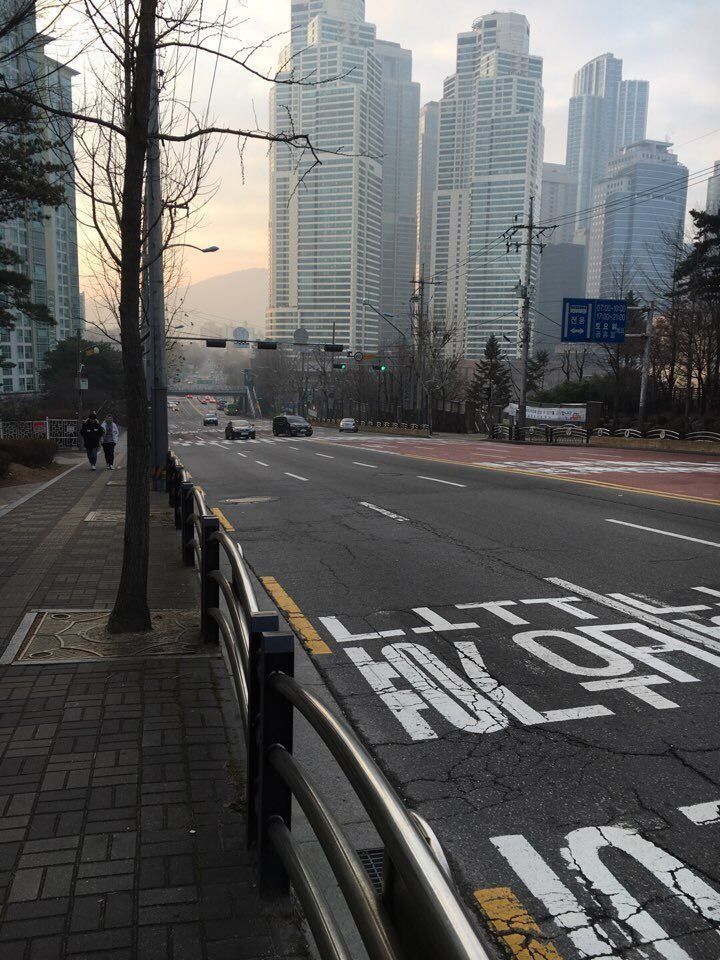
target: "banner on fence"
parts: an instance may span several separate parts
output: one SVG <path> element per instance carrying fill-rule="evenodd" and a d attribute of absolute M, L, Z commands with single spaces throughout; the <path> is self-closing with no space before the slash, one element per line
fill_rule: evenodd
<path fill-rule="evenodd" d="M 526 405 L 526 419 L 539 422 L 585 423 L 587 418 L 587 409 L 585 404 L 577 404 L 563 406 L 545 407 Z M 518 403 L 512 402 L 504 408 L 504 413 L 513 417 L 517 416 Z"/>

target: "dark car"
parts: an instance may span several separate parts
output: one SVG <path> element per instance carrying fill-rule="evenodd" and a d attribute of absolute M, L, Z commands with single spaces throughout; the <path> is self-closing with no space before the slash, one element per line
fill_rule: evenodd
<path fill-rule="evenodd" d="M 255 439 L 256 435 L 255 426 L 246 420 L 229 421 L 225 429 L 225 437 L 230 440 L 239 439 Z"/>
<path fill-rule="evenodd" d="M 305 436 L 310 437 L 313 433 L 311 425 L 301 416 L 287 414 L 274 417 L 272 427 L 274 436 Z"/>

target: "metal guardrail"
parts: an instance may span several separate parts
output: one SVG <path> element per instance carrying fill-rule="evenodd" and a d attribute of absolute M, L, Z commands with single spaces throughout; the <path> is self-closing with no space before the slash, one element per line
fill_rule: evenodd
<path fill-rule="evenodd" d="M 589 444 L 591 431 L 584 426 L 576 423 L 568 423 L 556 425 L 541 423 L 520 427 L 513 425 L 497 424 L 492 427 L 491 439 L 523 443 L 536 443 L 557 444 L 582 443 Z"/>
<path fill-rule="evenodd" d="M 181 537 L 182 556 L 186 565 L 197 565 L 201 580 L 201 632 L 206 643 L 220 642 L 228 667 L 244 728 L 247 747 L 247 845 L 256 851 L 262 894 L 286 892 L 291 884 L 299 899 L 323 960 L 352 960 L 352 956 L 304 854 L 292 832 L 291 813 L 293 796 L 305 813 L 332 871 L 371 960 L 489 960 L 454 888 L 442 848 L 427 822 L 407 809 L 353 730 L 294 678 L 294 636 L 275 611 L 261 610 L 242 551 L 208 510 L 204 494 L 172 451 L 167 457 L 166 488 Z M 325 797 L 293 754 L 293 723 L 295 710 L 303 716 L 327 746 L 359 798 L 385 846 L 383 890 L 378 896 L 356 850 L 352 847 Z"/>

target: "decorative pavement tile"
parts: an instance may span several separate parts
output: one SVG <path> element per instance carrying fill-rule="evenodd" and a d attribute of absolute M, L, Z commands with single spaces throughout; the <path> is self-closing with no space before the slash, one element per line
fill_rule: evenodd
<path fill-rule="evenodd" d="M 110 610 L 100 611 L 39 611 L 16 655 L 15 661 L 82 660 L 209 653 L 201 641 L 197 611 L 168 610 L 152 612 L 152 633 L 128 634 L 108 634 L 107 627 Z"/>

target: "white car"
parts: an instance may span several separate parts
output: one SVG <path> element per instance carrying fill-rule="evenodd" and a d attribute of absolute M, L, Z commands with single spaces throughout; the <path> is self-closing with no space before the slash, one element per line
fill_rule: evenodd
<path fill-rule="evenodd" d="M 339 432 L 358 432 L 358 426 L 356 420 L 352 418 L 344 418 L 340 421 L 339 428 Z"/>
<path fill-rule="evenodd" d="M 219 424 L 218 418 L 216 414 L 208 414 L 203 417 L 203 426 L 218 426 Z"/>

